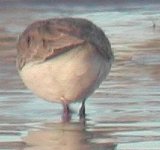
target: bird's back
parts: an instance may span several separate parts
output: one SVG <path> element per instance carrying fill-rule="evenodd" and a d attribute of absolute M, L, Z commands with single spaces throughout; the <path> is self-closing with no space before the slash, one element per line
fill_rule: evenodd
<path fill-rule="evenodd" d="M 93 23 L 85 19 L 75 18 L 61 18 L 59 19 L 50 19 L 42 21 L 38 21 L 28 26 L 27 28 L 22 34 L 19 39 L 17 46 L 18 52 L 17 58 L 18 64 L 17 62 L 18 69 L 22 69 L 23 66 L 27 63 L 34 60 L 39 60 L 44 61 L 58 55 L 84 43 L 84 42 L 92 44 L 96 49 L 102 56 L 106 61 L 110 61 L 113 59 L 113 55 L 110 44 L 107 38 L 101 29 L 93 24 Z"/>

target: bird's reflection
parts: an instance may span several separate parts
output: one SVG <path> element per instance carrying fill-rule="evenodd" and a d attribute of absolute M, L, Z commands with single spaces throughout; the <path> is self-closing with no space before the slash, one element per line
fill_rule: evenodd
<path fill-rule="evenodd" d="M 29 145 L 25 150 L 57 150 L 55 149 L 62 150 L 115 150 L 116 148 L 116 144 L 112 143 L 114 144 L 99 144 L 88 142 L 95 136 L 93 135 L 97 133 L 85 131 L 87 130 L 84 124 L 80 122 L 78 123 L 73 123 L 70 122 L 66 123 L 55 123 L 47 124 L 45 128 L 39 131 L 31 132 L 25 140 L 26 144 Z"/>

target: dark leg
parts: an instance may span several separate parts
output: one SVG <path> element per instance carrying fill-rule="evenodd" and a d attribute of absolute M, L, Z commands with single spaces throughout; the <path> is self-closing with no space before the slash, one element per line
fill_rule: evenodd
<path fill-rule="evenodd" d="M 62 118 L 64 122 L 66 122 L 70 121 L 71 117 L 71 114 L 68 104 L 63 103 L 63 114 Z"/>
<path fill-rule="evenodd" d="M 80 119 L 85 118 L 85 100 L 86 100 L 85 98 L 82 102 L 81 109 L 80 107 L 79 113 Z"/>

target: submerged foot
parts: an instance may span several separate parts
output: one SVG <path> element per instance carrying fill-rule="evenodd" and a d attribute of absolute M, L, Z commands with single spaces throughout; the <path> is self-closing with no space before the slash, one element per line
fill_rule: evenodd
<path fill-rule="evenodd" d="M 63 114 L 62 118 L 63 122 L 67 122 L 71 120 L 71 112 L 69 107 L 68 104 L 63 104 Z"/>
<path fill-rule="evenodd" d="M 80 119 L 85 119 L 86 114 L 85 113 L 85 99 L 82 103 L 82 105 L 79 111 L 79 115 Z"/>

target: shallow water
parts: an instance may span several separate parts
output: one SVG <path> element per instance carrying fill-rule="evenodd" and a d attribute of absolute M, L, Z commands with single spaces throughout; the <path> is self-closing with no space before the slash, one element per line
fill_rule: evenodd
<path fill-rule="evenodd" d="M 0 7 L 0 89 L 0 149 L 39 150 L 61 149 L 66 150 L 95 150 L 124 150 L 128 149 L 143 150 L 160 149 L 160 87 L 160 21 L 157 19 L 160 18 L 160 12 L 157 5 L 152 4 L 141 8 L 137 7 L 133 9 L 126 9 L 122 10 L 108 8 L 88 10 L 82 7 L 78 7 L 71 11 L 67 11 L 64 6 L 53 12 L 52 7 L 47 5 L 44 7 L 37 5 L 38 6 L 4 7 Z M 73 113 L 72 120 L 68 123 L 62 123 L 61 118 L 62 107 L 58 104 L 49 103 L 44 101 L 32 94 L 32 92 L 25 88 L 21 81 L 15 68 L 16 48 L 15 48 L 17 36 L 23 31 L 26 26 L 35 20 L 54 17 L 58 16 L 69 16 L 86 18 L 91 20 L 103 29 L 109 38 L 111 42 L 115 55 L 115 61 L 112 67 L 110 74 L 100 87 L 87 101 L 86 105 L 87 111 L 86 121 L 80 121 L 78 115 L 79 103 L 72 104 Z M 153 28 L 152 19 L 156 24 L 156 28 Z"/>

